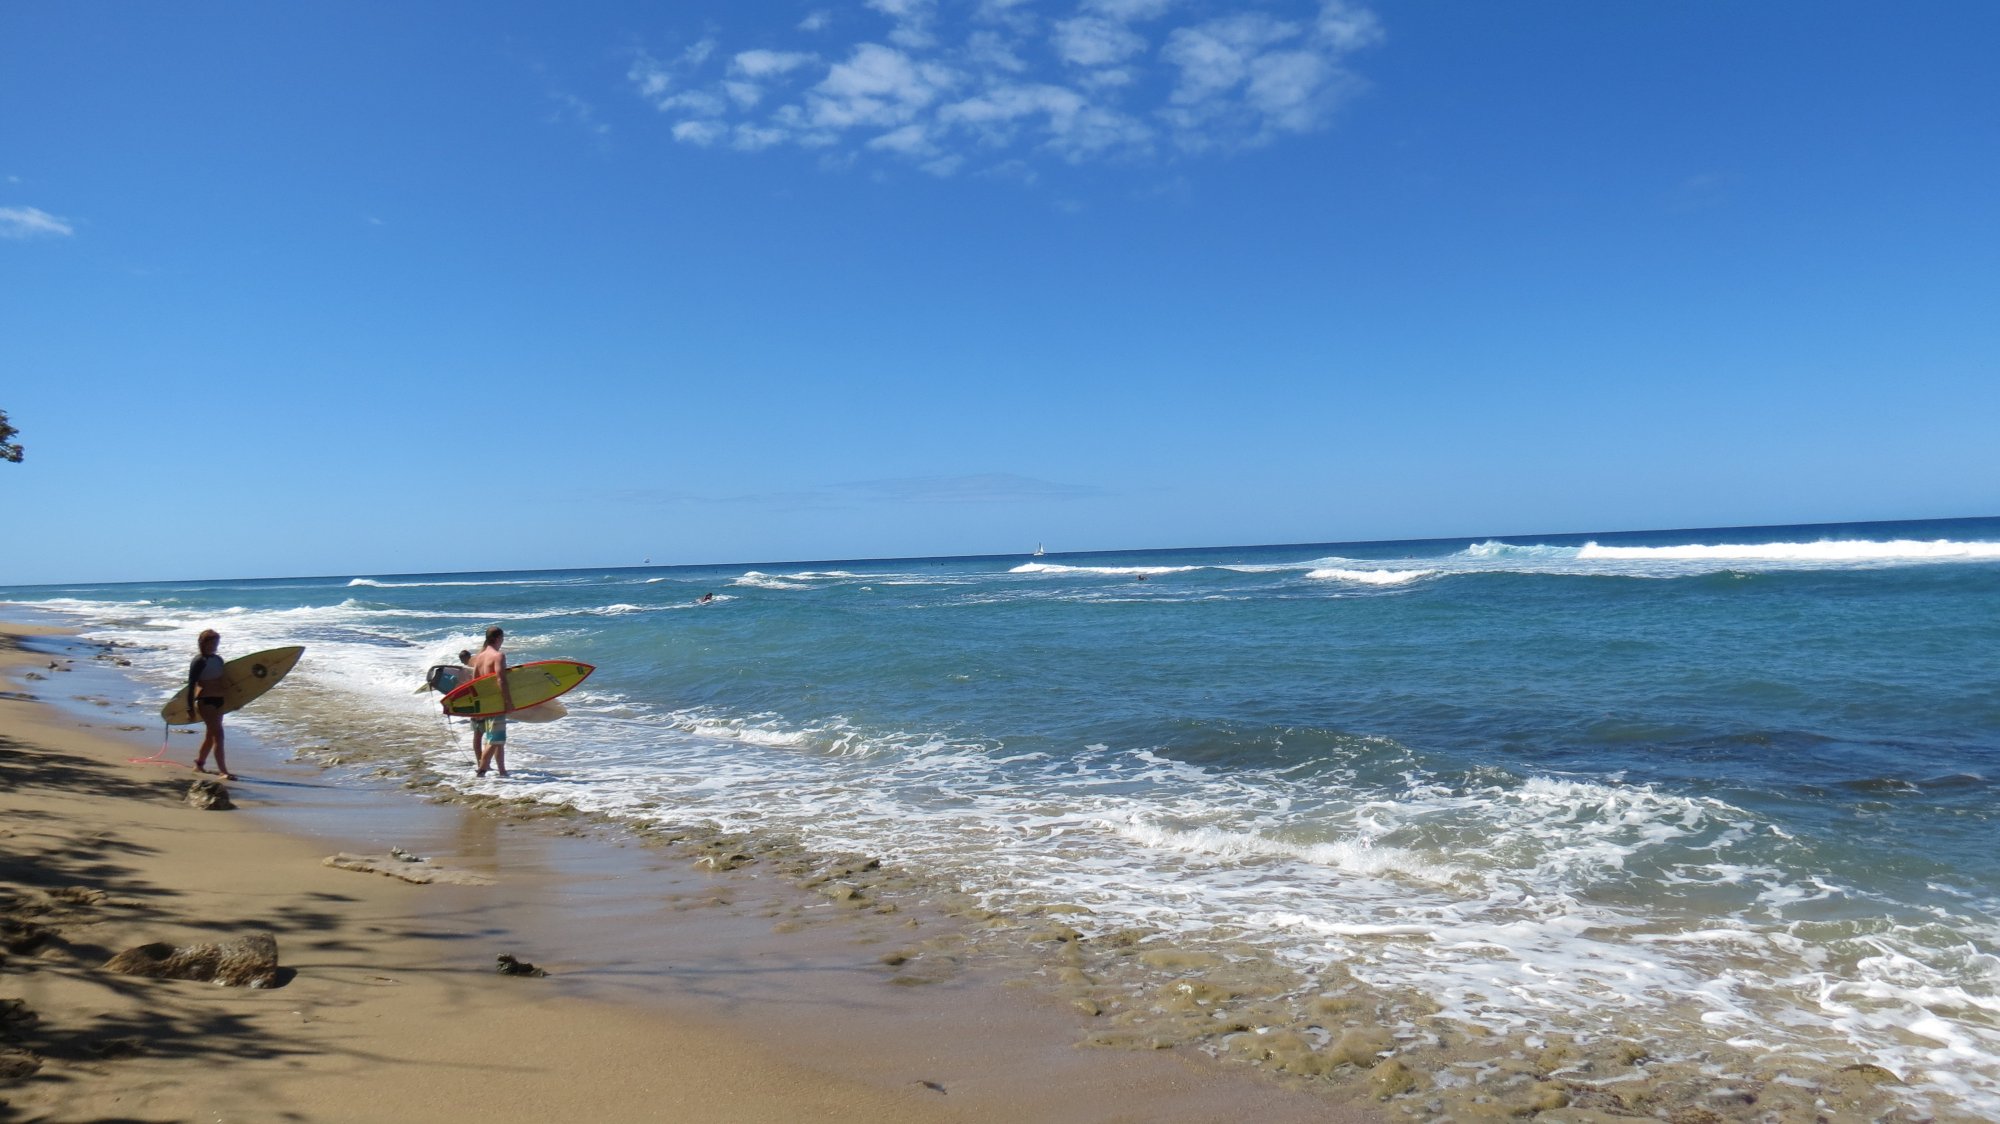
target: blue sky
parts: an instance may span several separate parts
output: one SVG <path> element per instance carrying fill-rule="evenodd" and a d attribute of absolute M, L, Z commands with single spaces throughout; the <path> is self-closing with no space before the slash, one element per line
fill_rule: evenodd
<path fill-rule="evenodd" d="M 851 3 L 10 4 L 0 16 L 0 391 L 28 459 L 0 467 L 1 583 L 709 562 L 1317 541 L 2000 514 L 2000 109 L 2000 5 L 1326 3 L 1321 0 L 871 0 Z"/>

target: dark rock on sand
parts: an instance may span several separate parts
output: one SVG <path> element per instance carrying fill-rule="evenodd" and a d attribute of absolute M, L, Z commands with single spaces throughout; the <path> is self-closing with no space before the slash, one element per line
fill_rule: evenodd
<path fill-rule="evenodd" d="M 191 783 L 185 798 L 187 804 L 200 810 L 231 810 L 235 808 L 226 788 L 220 781 L 209 779 L 197 779 Z"/>
<path fill-rule="evenodd" d="M 215 944 L 197 944 L 178 947 L 161 942 L 145 944 L 120 953 L 104 966 L 108 971 L 151 978 L 189 980 L 255 988 L 273 987 L 278 981 L 278 956 L 275 938 L 269 933 L 256 933 Z"/>
<path fill-rule="evenodd" d="M 546 977 L 549 973 L 531 963 L 519 960 L 508 954 L 501 954 L 496 957 L 496 971 L 504 975 L 537 978 Z"/>

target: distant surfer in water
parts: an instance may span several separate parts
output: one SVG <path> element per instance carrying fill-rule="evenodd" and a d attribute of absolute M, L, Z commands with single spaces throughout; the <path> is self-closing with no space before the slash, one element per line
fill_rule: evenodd
<path fill-rule="evenodd" d="M 476 776 L 485 776 L 491 767 L 502 777 L 509 775 L 505 766 L 505 745 L 507 738 L 507 717 L 503 714 L 491 718 L 473 719 L 473 748 L 477 764 Z M 502 647 L 505 635 L 502 627 L 494 626 L 487 631 L 484 647 L 472 658 L 472 670 L 475 677 L 498 675 L 504 710 L 512 710 L 511 695 L 504 672 L 506 664 Z"/>
<path fill-rule="evenodd" d="M 227 770 L 224 752 L 223 708 L 224 704 L 224 661 L 217 653 L 220 634 L 212 629 L 206 629 L 198 635 L 198 654 L 190 664 L 188 682 L 193 709 L 205 728 L 205 735 L 196 755 L 193 767 L 197 772 L 207 772 L 205 765 L 209 754 L 213 751 L 217 773 L 226 780 L 238 779 Z"/>

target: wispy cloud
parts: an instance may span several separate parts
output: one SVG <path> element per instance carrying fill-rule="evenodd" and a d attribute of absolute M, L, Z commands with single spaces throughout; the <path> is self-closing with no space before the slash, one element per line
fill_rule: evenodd
<path fill-rule="evenodd" d="M 71 222 L 34 207 L 0 207 L 0 237 L 12 239 L 25 239 L 43 237 L 66 237 L 75 233 Z"/>
<path fill-rule="evenodd" d="M 574 124 L 594 136 L 601 138 L 609 135 L 612 130 L 610 125 L 598 119 L 594 108 L 589 102 L 567 91 L 551 90 L 548 95 L 553 107 L 549 121 Z"/>
<path fill-rule="evenodd" d="M 729 52 L 711 34 L 666 60 L 642 53 L 628 72 L 633 91 L 671 119 L 668 131 L 682 143 L 754 151 L 789 145 L 820 151 L 826 167 L 850 167 L 860 159 L 898 161 L 940 176 L 1013 167 L 1041 160 L 1133 162 L 1254 147 L 1327 127 L 1337 108 L 1365 84 L 1347 67 L 1348 56 L 1385 40 L 1379 18 L 1354 0 L 1274 0 L 1248 12 L 1224 0 L 989 0 L 941 6 L 936 0 L 864 0 L 850 9 L 813 11 L 797 28 L 803 43 L 759 45 Z M 825 32 L 836 26 L 851 30 L 850 41 L 829 43 Z"/>

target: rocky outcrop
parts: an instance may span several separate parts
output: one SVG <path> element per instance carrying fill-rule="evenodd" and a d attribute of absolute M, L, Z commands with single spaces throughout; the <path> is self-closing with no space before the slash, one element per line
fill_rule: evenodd
<path fill-rule="evenodd" d="M 259 988 L 275 986 L 278 981 L 278 953 L 275 939 L 270 933 L 255 933 L 219 943 L 176 946 L 161 942 L 145 944 L 120 953 L 105 965 L 108 971 L 151 978 L 214 982 L 220 985 Z"/>

